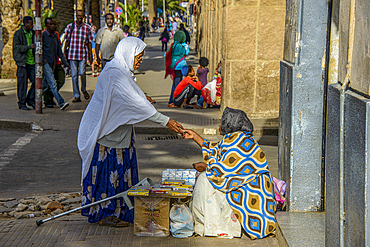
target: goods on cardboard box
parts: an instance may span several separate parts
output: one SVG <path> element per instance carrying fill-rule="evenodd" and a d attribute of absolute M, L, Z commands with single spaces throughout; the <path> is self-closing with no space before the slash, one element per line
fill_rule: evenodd
<path fill-rule="evenodd" d="M 128 194 L 130 196 L 149 196 L 149 191 L 150 191 L 152 187 L 136 186 L 134 186 L 129 189 Z"/>
<path fill-rule="evenodd" d="M 144 236 L 165 237 L 170 235 L 169 227 L 169 220 L 170 202 L 170 198 L 156 197 L 135 197 L 134 225 L 134 235 L 139 236 Z"/>
<path fill-rule="evenodd" d="M 195 169 L 167 169 L 162 172 L 162 182 L 165 180 L 169 179 L 172 180 L 185 180 L 185 184 L 194 186 L 195 185 L 196 177 L 198 173 Z"/>

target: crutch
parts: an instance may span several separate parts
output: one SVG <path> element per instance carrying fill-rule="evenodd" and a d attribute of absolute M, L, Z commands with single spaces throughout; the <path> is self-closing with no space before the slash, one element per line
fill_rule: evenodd
<path fill-rule="evenodd" d="M 90 204 L 79 207 L 63 213 L 59 214 L 43 220 L 37 220 L 36 222 L 37 226 L 39 226 L 45 222 L 55 219 L 83 209 L 96 205 L 109 200 L 122 197 L 124 200 L 130 211 L 133 207 L 132 203 L 128 196 L 128 190 L 123 192 L 122 192 L 110 197 L 94 202 Z M 148 187 L 154 185 L 154 182 L 149 178 L 144 178 L 143 180 L 133 186 L 144 186 Z"/>

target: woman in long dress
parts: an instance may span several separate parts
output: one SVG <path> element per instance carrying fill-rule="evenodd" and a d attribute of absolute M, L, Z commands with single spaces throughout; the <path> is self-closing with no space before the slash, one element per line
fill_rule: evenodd
<path fill-rule="evenodd" d="M 247 234 L 253 239 L 259 239 L 275 233 L 275 210 L 276 206 L 273 194 L 273 183 L 265 155 L 252 135 L 253 126 L 244 111 L 228 108 L 224 110 L 220 126 L 220 131 L 224 136 L 220 143 L 206 141 L 192 130 L 183 130 L 185 139 L 193 139 L 202 149 L 204 162 L 193 164 L 194 168 L 203 173 L 198 178 L 194 189 L 192 209 L 195 221 L 195 232 L 200 235 L 221 236 L 231 237 L 240 235 L 240 231 L 235 225 L 236 218 Z"/>
<path fill-rule="evenodd" d="M 138 38 L 128 37 L 119 42 L 114 55 L 114 59 L 105 66 L 98 79 L 94 94 L 85 111 L 80 124 L 77 141 L 80 155 L 82 159 L 82 172 L 81 181 L 83 188 L 82 205 L 89 204 L 127 190 L 133 185 L 139 182 L 138 174 L 133 125 L 146 119 L 168 127 L 172 130 L 181 133 L 182 126 L 175 121 L 157 111 L 137 84 L 134 72 L 141 64 L 146 44 Z M 90 223 L 99 222 L 104 225 L 124 226 L 133 221 L 133 210 L 129 210 L 123 199 L 118 198 L 82 210 L 82 215 L 87 216 Z"/>

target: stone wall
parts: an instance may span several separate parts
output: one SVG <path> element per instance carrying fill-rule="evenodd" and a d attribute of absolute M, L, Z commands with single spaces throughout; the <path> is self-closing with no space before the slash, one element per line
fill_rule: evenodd
<path fill-rule="evenodd" d="M 285 12 L 285 0 L 202 0 L 198 2 L 197 36 L 199 57 L 204 56 L 208 58 L 210 62 L 209 67 L 210 71 L 208 81 L 212 76 L 218 62 L 222 60 L 222 110 L 227 106 L 244 110 L 251 118 L 263 118 L 278 117 L 279 101 L 279 76 L 280 61 L 283 57 Z"/>
<path fill-rule="evenodd" d="M 13 58 L 13 40 L 14 34 L 19 28 L 20 23 L 19 16 L 20 8 L 22 1 L 20 0 L 5 0 L 0 2 L 0 11 L 3 22 L 2 23 L 2 27 L 3 43 L 4 45 L 2 55 L 3 61 L 3 65 L 1 69 L 1 78 L 16 78 L 16 73 L 17 67 Z"/>

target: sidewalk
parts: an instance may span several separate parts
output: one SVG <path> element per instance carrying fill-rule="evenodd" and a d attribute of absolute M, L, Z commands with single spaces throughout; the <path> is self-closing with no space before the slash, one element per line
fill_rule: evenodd
<path fill-rule="evenodd" d="M 230 244 L 234 245 L 259 246 L 278 246 L 277 239 L 271 237 L 254 242 L 244 235 L 241 239 L 224 239 L 193 237 L 185 239 L 177 239 L 172 237 L 162 238 L 137 237 L 133 236 L 133 224 L 126 228 L 110 228 L 88 223 L 86 218 L 77 213 L 72 215 L 47 222 L 38 228 L 35 223 L 38 218 L 22 219 L 4 218 L 0 220 L 0 246 L 220 246 Z M 148 46 L 145 52 L 144 62 L 139 70 L 135 72 L 138 84 L 147 94 L 157 101 L 155 105 L 157 110 L 182 124 L 186 128 L 194 129 L 202 135 L 218 135 L 218 126 L 221 116 L 219 109 L 196 109 L 188 110 L 176 108 L 168 108 L 167 104 L 172 82 L 169 78 L 164 79 L 164 59 L 159 44 L 157 32 L 145 40 Z M 67 78 L 61 94 L 71 105 L 65 110 L 60 112 L 59 107 L 43 109 L 43 114 L 37 114 L 33 111 L 18 111 L 16 93 L 16 83 L 6 83 L 0 82 L 0 91 L 4 92 L 5 96 L 0 96 L 0 129 L 23 129 L 28 130 L 32 129 L 55 130 L 77 130 L 83 113 L 88 103 L 85 99 L 80 103 L 72 103 L 73 96 L 71 78 Z M 174 134 L 166 128 L 161 127 L 145 120 L 134 127 L 137 134 L 148 134 L 153 135 Z M 270 120 L 252 120 L 255 128 L 255 134 L 270 133 L 277 135 L 277 119 Z M 273 166 L 272 172 L 277 173 L 277 149 L 275 144 L 264 148 L 267 156 L 269 152 L 274 154 L 271 162 Z M 88 71 L 87 82 L 87 89 L 90 94 L 94 91 L 97 79 L 90 76 Z M 187 58 L 188 63 L 197 66 L 197 59 L 193 51 Z M 148 145 L 148 149 L 153 146 L 147 142 L 139 140 L 139 145 Z M 261 140 L 269 144 L 269 137 L 264 136 Z M 147 163 L 147 170 L 153 170 L 153 165 Z M 138 159 L 151 161 L 148 157 L 143 156 Z M 140 169 L 141 177 L 145 169 Z M 160 167 L 156 167 L 155 172 L 156 174 Z M 276 136 L 272 138 L 276 144 Z"/>
<path fill-rule="evenodd" d="M 148 45 L 145 51 L 145 55 L 144 60 L 141 66 L 135 73 L 138 85 L 150 96 L 158 102 L 155 105 L 158 111 L 168 116 L 182 124 L 186 128 L 193 129 L 201 134 L 218 134 L 218 126 L 221 116 L 220 110 L 216 108 L 202 109 L 190 109 L 168 108 L 167 105 L 172 84 L 171 78 L 164 79 L 164 58 L 159 46 L 158 33 L 155 33 L 145 40 Z M 0 81 L 0 89 L 6 96 L 0 96 L 0 128 L 21 129 L 37 128 L 39 125 L 42 129 L 63 130 L 74 129 L 78 127 L 82 114 L 88 103 L 83 98 L 81 103 L 72 103 L 73 98 L 71 78 L 66 78 L 66 82 L 60 92 L 62 96 L 70 105 L 64 111 L 60 111 L 58 106 L 54 108 L 47 108 L 43 109 L 43 114 L 35 114 L 35 110 L 27 111 L 18 110 L 16 94 L 16 83 L 9 83 L 9 80 Z M 277 136 L 278 123 L 278 119 L 252 119 L 255 128 L 254 135 L 260 135 L 265 134 Z M 174 134 L 170 130 L 148 121 L 145 121 L 135 125 L 136 133 L 155 134 Z M 87 72 L 87 91 L 91 94 L 94 90 L 96 84 L 97 78 L 91 76 L 91 70 Z M 191 51 L 190 55 L 186 59 L 189 64 L 196 68 L 198 64 L 197 58 L 195 52 Z"/>

